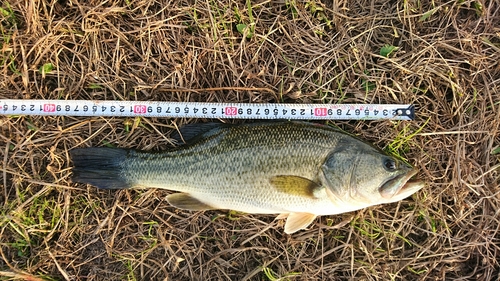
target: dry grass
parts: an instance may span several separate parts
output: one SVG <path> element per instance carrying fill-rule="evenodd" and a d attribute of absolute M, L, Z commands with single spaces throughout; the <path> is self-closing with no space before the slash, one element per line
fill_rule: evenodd
<path fill-rule="evenodd" d="M 155 1 L 151 0 L 106 1 L 44 0 L 22 1 L 7 0 L 1 4 L 1 57 L 0 98 L 157 100 L 176 101 L 331 103 L 344 102 L 377 103 L 413 103 L 418 106 L 416 122 L 340 122 L 336 125 L 403 156 L 420 169 L 429 186 L 412 197 L 397 204 L 380 206 L 342 216 L 320 217 L 309 230 L 285 236 L 281 223 L 262 215 L 234 215 L 224 211 L 186 212 L 173 209 L 163 199 L 168 192 L 157 190 L 104 191 L 70 182 L 68 149 L 107 144 L 159 151 L 169 146 L 168 136 L 173 126 L 205 120 L 32 117 L 1 117 L 0 135 L 0 280 L 423 280 L 500 280 L 500 191 L 499 187 L 500 103 L 500 5 L 498 1 L 381 1 L 252 1 L 251 13 L 244 1 L 194 0 Z M 380 55 L 380 49 L 387 44 L 399 47 L 387 58 Z M 38 68 L 52 62 L 54 70 L 42 75 Z M 249 26 L 244 35 L 237 31 L 236 25 L 242 23 Z"/>

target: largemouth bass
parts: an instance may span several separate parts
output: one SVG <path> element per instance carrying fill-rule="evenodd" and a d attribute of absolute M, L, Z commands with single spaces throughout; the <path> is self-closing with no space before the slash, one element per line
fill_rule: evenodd
<path fill-rule="evenodd" d="M 181 135 L 188 143 L 164 152 L 149 152 L 112 148 L 78 148 L 70 152 L 73 163 L 73 181 L 90 184 L 103 189 L 121 189 L 135 187 L 161 188 L 179 192 L 167 196 L 167 201 L 177 208 L 191 210 L 229 209 L 246 213 L 263 214 L 279 214 L 278 218 L 286 218 L 285 233 L 293 233 L 308 226 L 317 216 L 344 213 L 379 204 L 396 202 L 413 194 L 424 186 L 423 182 L 409 180 L 418 172 L 407 164 L 360 140 L 328 126 L 299 122 L 272 122 L 237 125 L 217 124 L 212 123 L 188 125 L 179 131 Z"/>

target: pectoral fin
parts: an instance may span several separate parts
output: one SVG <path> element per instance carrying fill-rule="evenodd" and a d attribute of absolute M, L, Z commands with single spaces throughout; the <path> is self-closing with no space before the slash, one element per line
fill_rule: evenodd
<path fill-rule="evenodd" d="M 168 203 L 175 207 L 180 209 L 196 211 L 208 210 L 212 210 L 217 209 L 200 201 L 189 194 L 185 193 L 175 193 L 167 196 L 166 199 Z"/>
<path fill-rule="evenodd" d="M 280 192 L 292 195 L 307 197 L 311 198 L 315 198 L 314 194 L 317 189 L 322 187 L 314 182 L 306 178 L 298 176 L 282 175 L 284 176 L 276 176 L 271 178 L 270 182 L 273 187 Z"/>
<path fill-rule="evenodd" d="M 308 213 L 290 213 L 287 219 L 285 224 L 285 228 L 284 232 L 288 234 L 291 234 L 298 231 L 299 230 L 304 229 L 313 222 L 316 217 L 316 215 Z"/>

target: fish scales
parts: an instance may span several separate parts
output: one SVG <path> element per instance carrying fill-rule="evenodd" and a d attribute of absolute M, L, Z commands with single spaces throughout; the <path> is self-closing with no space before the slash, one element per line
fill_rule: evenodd
<path fill-rule="evenodd" d="M 269 125 L 233 127 L 228 130 L 219 130 L 205 140 L 174 151 L 155 154 L 146 154 L 139 152 L 132 154 L 131 161 L 124 163 L 123 171 L 130 171 L 125 176 L 134 185 L 163 188 L 167 185 L 170 190 L 199 194 L 213 205 L 231 209 L 254 208 L 251 213 L 275 213 L 313 207 L 312 199 L 282 193 L 271 187 L 268 178 L 279 175 L 295 175 L 314 180 L 318 171 L 329 151 L 324 148 L 334 146 L 339 137 L 332 137 L 331 131 L 326 131 L 321 127 L 308 127 L 292 126 L 287 130 L 278 130 Z M 293 146 L 287 145 L 289 140 L 299 140 Z M 257 206 L 266 200 L 268 206 Z M 236 196 L 244 200 L 235 200 Z M 270 126 L 272 130 L 265 130 Z"/>
<path fill-rule="evenodd" d="M 404 198 L 423 187 L 423 183 L 406 184 L 415 171 L 410 166 L 355 138 L 330 127 L 302 122 L 270 122 L 230 126 L 226 125 L 214 126 L 185 144 L 164 152 L 147 152 L 131 150 L 110 150 L 105 148 L 77 149 L 72 154 L 75 181 L 89 183 L 104 188 L 148 187 L 168 189 L 182 193 L 166 197 L 171 204 L 181 208 L 194 210 L 213 209 L 229 209 L 250 213 L 260 213 L 288 215 L 285 232 L 292 233 L 307 226 L 318 215 L 328 215 L 351 211 L 373 205 L 393 202 Z M 115 162 L 105 158 L 108 153 L 120 154 Z M 91 167 L 87 167 L 87 162 L 92 162 Z"/>

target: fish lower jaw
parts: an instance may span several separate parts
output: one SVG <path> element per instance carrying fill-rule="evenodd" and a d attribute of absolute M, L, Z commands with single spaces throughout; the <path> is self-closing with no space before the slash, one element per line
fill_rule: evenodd
<path fill-rule="evenodd" d="M 421 189 L 425 186 L 425 182 L 424 181 L 416 180 L 408 180 L 403 186 L 393 197 L 391 201 L 393 202 L 401 200 L 410 196 L 415 193 Z"/>

